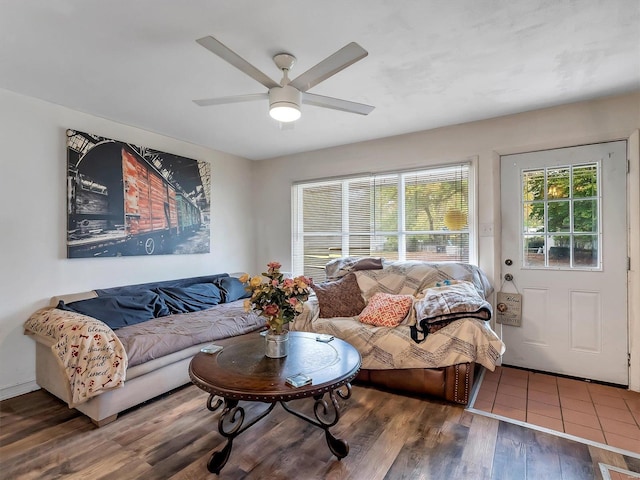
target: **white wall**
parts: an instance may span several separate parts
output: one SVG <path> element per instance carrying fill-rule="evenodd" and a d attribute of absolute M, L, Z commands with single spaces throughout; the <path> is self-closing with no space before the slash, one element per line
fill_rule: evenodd
<path fill-rule="evenodd" d="M 281 261 L 284 270 L 291 269 L 291 182 L 346 174 L 409 168 L 478 158 L 479 224 L 492 224 L 496 233 L 500 229 L 499 154 L 625 138 L 640 127 L 640 92 L 554 108 L 295 155 L 259 162 L 254 162 L 88 115 L 27 97 L 0 90 L 0 179 L 0 281 L 0 400 L 37 388 L 34 382 L 34 343 L 22 334 L 22 324 L 33 311 L 48 304 L 50 296 L 96 288 L 219 272 L 258 271 L 270 260 Z M 212 166 L 212 254 L 192 255 L 87 259 L 66 259 L 66 179 L 65 131 L 69 127 L 209 162 Z M 499 236 L 480 237 L 479 263 L 496 285 L 500 267 Z M 640 306 L 636 295 L 631 301 L 632 383 L 640 390 Z M 638 283 L 640 260 L 640 237 L 635 234 L 632 248 L 632 273 Z M 631 173 L 636 200 L 640 178 L 637 151 Z M 636 201 L 631 204 L 630 217 L 637 231 L 640 208 Z"/>
<path fill-rule="evenodd" d="M 584 102 L 481 121 L 299 154 L 258 162 L 254 171 L 257 198 L 264 200 L 256 203 L 256 226 L 260 240 L 257 253 L 257 263 L 263 264 L 271 260 L 280 261 L 286 271 L 291 268 L 291 183 L 296 181 L 367 172 L 374 172 L 434 165 L 473 158 L 478 158 L 478 195 L 479 225 L 492 225 L 495 236 L 479 237 L 479 265 L 488 275 L 494 285 L 499 287 L 500 261 L 500 183 L 499 156 L 503 154 L 574 145 L 593 142 L 628 138 L 640 125 L 640 91 L 630 94 Z M 634 314 L 631 319 L 632 361 L 634 365 L 632 383 L 635 390 L 640 390 L 640 318 Z M 630 217 L 638 229 L 639 204 L 630 203 Z M 638 293 L 632 301 L 631 312 L 640 312 Z M 632 188 L 638 190 L 638 173 L 631 176 Z M 632 264 L 637 270 L 640 259 L 632 256 Z M 633 251 L 639 252 L 639 245 L 632 246 Z"/>
<path fill-rule="evenodd" d="M 0 193 L 0 400 L 35 389 L 35 342 L 22 334 L 22 324 L 33 311 L 48 304 L 50 297 L 59 294 L 84 291 L 96 288 L 224 272 L 250 271 L 256 265 L 254 254 L 254 231 L 251 216 L 252 206 L 246 192 L 251 192 L 251 161 L 127 126 L 27 97 L 0 90 L 0 175 L 2 185 Z M 211 163 L 212 178 L 211 215 L 211 253 L 196 255 L 171 255 L 84 259 L 66 259 L 66 158 L 65 131 L 67 127 L 160 150 Z"/>

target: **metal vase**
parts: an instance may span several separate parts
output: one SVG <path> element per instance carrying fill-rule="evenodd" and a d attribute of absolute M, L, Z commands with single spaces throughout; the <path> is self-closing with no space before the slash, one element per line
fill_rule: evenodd
<path fill-rule="evenodd" d="M 265 336 L 265 355 L 270 358 L 281 358 L 287 356 L 289 352 L 289 334 L 287 330 L 278 335 L 270 331 Z"/>

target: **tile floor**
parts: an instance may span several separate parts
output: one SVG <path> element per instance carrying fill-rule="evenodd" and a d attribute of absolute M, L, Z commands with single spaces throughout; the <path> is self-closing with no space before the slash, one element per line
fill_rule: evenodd
<path fill-rule="evenodd" d="M 636 480 L 640 478 L 640 474 L 624 469 L 599 462 L 600 471 L 601 471 L 603 480 Z"/>
<path fill-rule="evenodd" d="M 640 393 L 632 392 L 619 388 L 507 367 L 497 367 L 494 372 L 486 371 L 474 403 L 473 408 L 544 427 L 633 452 L 640 453 Z"/>

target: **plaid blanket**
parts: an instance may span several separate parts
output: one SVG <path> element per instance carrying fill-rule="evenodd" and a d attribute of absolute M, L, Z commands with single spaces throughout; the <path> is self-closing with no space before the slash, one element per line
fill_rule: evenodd
<path fill-rule="evenodd" d="M 429 333 L 433 333 L 454 321 L 464 318 L 475 318 L 486 321 L 490 320 L 492 315 L 491 305 L 480 295 L 472 283 L 465 281 L 458 281 L 452 280 L 426 289 L 422 292 L 421 297 L 414 305 L 417 325 L 411 327 L 411 334 L 414 341 L 419 342 L 424 341 Z"/>
<path fill-rule="evenodd" d="M 476 362 L 493 371 L 499 356 L 505 351 L 505 346 L 492 329 L 487 322 L 472 318 L 455 320 L 428 337 L 425 341 L 417 343 L 411 339 L 411 326 L 402 324 L 394 328 L 373 326 L 360 322 L 358 317 L 320 318 L 317 300 L 315 296 L 305 303 L 305 310 L 291 325 L 290 330 L 329 334 L 346 341 L 355 347 L 361 355 L 363 369 L 399 369 L 444 367 L 461 363 Z"/>
<path fill-rule="evenodd" d="M 354 270 L 350 257 L 332 264 L 331 273 L 333 277 L 339 277 L 352 271 L 356 276 L 361 293 L 366 302 L 377 292 L 412 295 L 416 297 L 413 319 L 394 328 L 365 325 L 356 317 L 320 318 L 317 299 L 313 296 L 305 305 L 305 310 L 291 325 L 292 330 L 330 334 L 349 342 L 361 353 L 363 369 L 435 368 L 470 362 L 476 362 L 491 370 L 495 369 L 496 362 L 505 349 L 505 345 L 491 328 L 488 321 L 491 314 L 491 306 L 485 300 L 493 289 L 484 273 L 477 266 L 460 263 L 432 263 L 416 261 L 383 262 L 383 269 Z M 412 340 L 412 329 L 420 327 L 419 320 L 449 316 L 429 337 L 418 342 Z M 429 306 L 426 297 L 431 294 L 430 290 L 448 281 L 448 286 L 459 285 L 458 299 L 446 294 L 441 296 L 439 305 Z M 465 304 L 464 296 L 470 304 Z"/>

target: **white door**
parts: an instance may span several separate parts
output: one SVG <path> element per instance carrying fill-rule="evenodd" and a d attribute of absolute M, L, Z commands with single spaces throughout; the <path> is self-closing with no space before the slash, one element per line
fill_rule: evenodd
<path fill-rule="evenodd" d="M 513 282 L 503 282 L 502 291 L 522 293 L 522 322 L 520 326 L 502 325 L 503 340 L 507 347 L 503 360 L 504 364 L 624 385 L 628 385 L 627 277 L 626 141 L 606 143 L 504 156 L 501 157 L 502 275 L 513 274 Z"/>

